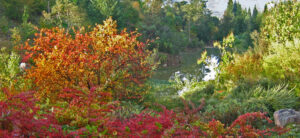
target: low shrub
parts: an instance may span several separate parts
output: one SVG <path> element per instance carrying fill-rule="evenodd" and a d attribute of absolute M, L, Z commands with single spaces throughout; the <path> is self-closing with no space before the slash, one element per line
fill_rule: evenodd
<path fill-rule="evenodd" d="M 5 99 L 0 101 L 0 136 L 3 137 L 40 137 L 53 136 L 58 135 L 63 136 L 63 131 L 62 133 L 61 128 L 57 123 L 53 115 L 50 111 L 46 114 L 40 114 L 40 108 L 36 106 L 37 99 L 35 99 L 32 92 L 27 92 L 16 94 L 11 94 L 9 90 L 4 90 L 5 95 Z"/>
<path fill-rule="evenodd" d="M 81 128 L 88 125 L 99 125 L 103 124 L 105 119 L 107 118 L 107 114 L 116 108 L 113 103 L 110 103 L 112 97 L 111 93 L 107 92 L 103 92 L 99 91 L 99 88 L 95 87 L 92 88 L 88 90 L 86 89 L 63 89 L 64 93 L 60 94 L 59 97 L 60 98 L 53 108 L 56 117 L 60 125 L 67 125 L 78 128 Z"/>
<path fill-rule="evenodd" d="M 187 107 L 181 112 L 176 114 L 172 110 L 168 110 L 164 107 L 162 112 L 156 112 L 142 113 L 123 121 L 118 119 L 110 121 L 106 126 L 108 130 L 108 135 L 113 136 L 138 137 L 196 137 L 226 137 L 230 136 L 239 137 L 259 137 L 276 135 L 280 135 L 285 133 L 289 130 L 276 127 L 264 129 L 263 127 L 257 128 L 259 127 L 254 127 L 258 120 L 263 120 L 259 122 L 263 126 L 267 125 L 273 122 L 263 113 L 257 112 L 249 113 L 239 116 L 234 122 L 227 127 L 219 121 L 213 119 L 213 120 L 206 123 L 199 120 L 200 114 L 196 113 L 203 108 L 203 104 L 197 108 L 193 108 L 191 109 Z M 268 123 L 264 123 L 264 119 Z"/>
<path fill-rule="evenodd" d="M 0 92 L 2 88 L 6 88 L 10 90 L 10 91 L 19 90 L 24 90 L 26 86 L 27 87 L 31 87 L 30 86 L 25 80 L 23 77 L 23 73 L 24 73 L 20 67 L 20 56 L 15 52 L 10 52 L 5 48 L 1 48 L 0 51 Z M 0 95 L 3 94 L 1 92 Z"/>

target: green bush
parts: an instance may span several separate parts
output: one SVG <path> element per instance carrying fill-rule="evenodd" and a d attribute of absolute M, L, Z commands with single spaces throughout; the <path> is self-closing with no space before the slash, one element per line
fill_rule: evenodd
<path fill-rule="evenodd" d="M 218 99 L 212 98 L 208 100 L 207 101 L 207 106 L 205 107 L 205 111 L 204 115 L 206 116 L 208 120 L 215 119 L 219 120 L 223 123 L 226 124 L 230 124 L 240 115 L 244 113 L 243 108 L 244 108 L 242 103 L 236 99 L 224 99 L 222 100 Z"/>
<path fill-rule="evenodd" d="M 36 30 L 34 25 L 30 23 L 22 23 L 20 26 L 12 28 L 13 29 L 10 29 L 11 34 L 11 38 L 15 45 L 17 45 L 23 43 L 29 39 L 34 37 L 34 34 L 38 31 Z"/>
<path fill-rule="evenodd" d="M 300 14 L 300 2 L 295 0 L 287 0 L 278 3 L 272 8 L 269 10 L 267 14 L 264 18 L 264 25 L 261 30 L 261 34 L 264 39 L 270 43 L 273 42 L 285 43 L 286 41 L 290 41 L 294 39 L 295 37 L 299 37 L 300 35 L 300 24 L 299 20 Z"/>
<path fill-rule="evenodd" d="M 251 90 L 248 94 L 245 95 L 245 97 L 249 97 L 254 98 L 257 100 L 259 100 L 265 103 L 265 105 L 269 106 L 270 114 L 275 111 L 280 109 L 289 108 L 296 108 L 297 106 L 297 102 L 299 99 L 295 94 L 293 90 L 289 90 L 287 85 L 278 85 L 276 86 L 268 89 L 264 89 L 260 86 Z"/>
<path fill-rule="evenodd" d="M 136 114 L 139 114 L 146 108 L 141 105 L 136 103 L 135 103 L 131 101 L 122 101 L 121 100 L 120 105 L 117 110 L 116 110 L 111 114 L 114 116 L 118 118 L 126 119 L 132 117 Z"/>
<path fill-rule="evenodd" d="M 214 84 L 207 82 L 198 82 L 200 83 L 195 83 L 191 86 L 189 87 L 188 91 L 184 92 L 183 96 L 184 98 L 185 99 L 193 102 L 194 104 L 199 105 L 201 104 L 201 101 L 199 101 L 203 98 L 207 99 L 211 97 L 214 94 L 215 88 Z"/>
<path fill-rule="evenodd" d="M 9 30 L 9 23 L 7 17 L 3 16 L 0 18 L 0 33 L 7 34 Z"/>
<path fill-rule="evenodd" d="M 299 98 L 295 94 L 294 89 L 290 90 L 287 85 L 279 85 L 271 86 L 273 85 L 268 85 L 269 88 L 263 88 L 266 87 L 259 84 L 244 83 L 240 83 L 236 88 L 229 92 L 224 92 L 220 93 L 216 91 L 213 95 L 209 96 L 197 95 L 197 90 L 194 94 L 189 92 L 187 100 L 191 99 L 195 102 L 196 97 L 205 97 L 207 106 L 205 108 L 205 115 L 211 119 L 213 118 L 221 121 L 226 124 L 230 124 L 234 120 L 240 115 L 249 112 L 267 112 L 269 116 L 272 116 L 275 111 L 280 109 L 289 108 L 296 108 L 299 104 L 298 102 Z"/>
<path fill-rule="evenodd" d="M 248 32 L 244 32 L 246 33 L 243 33 L 237 36 L 235 36 L 234 47 L 233 46 L 234 51 L 239 52 L 237 53 L 242 53 L 248 50 L 248 49 L 252 44 L 251 45 L 252 41 L 250 35 L 250 33 Z"/>
<path fill-rule="evenodd" d="M 293 124 L 289 124 L 289 125 L 285 127 L 289 129 L 290 129 L 287 133 L 281 136 L 282 137 L 297 138 L 299 138 L 300 136 L 300 125 L 298 124 L 299 125 Z"/>
<path fill-rule="evenodd" d="M 22 71 L 20 68 L 19 64 L 20 60 L 20 56 L 18 55 L 14 52 L 8 52 L 5 48 L 1 48 L 0 53 L 0 90 L 1 92 L 2 88 L 7 88 L 11 90 L 15 89 L 19 89 L 25 88 L 26 84 L 25 85 L 25 81 L 22 77 Z"/>
<path fill-rule="evenodd" d="M 148 81 L 148 84 L 151 88 L 147 93 L 145 96 L 144 105 L 147 107 L 149 107 L 156 110 L 161 110 L 160 108 L 156 108 L 158 107 L 154 104 L 160 104 L 165 106 L 169 109 L 175 109 L 173 108 L 183 107 L 183 104 L 180 99 L 181 99 L 177 92 L 178 90 L 178 89 L 174 87 L 174 83 L 170 83 L 169 81 L 157 80 L 152 79 Z"/>
<path fill-rule="evenodd" d="M 289 41 L 284 44 L 278 43 L 272 43 L 269 47 L 269 54 L 265 55 L 263 59 L 263 65 L 265 72 L 266 76 L 267 76 L 276 80 L 280 79 L 282 80 L 286 80 L 299 82 L 300 80 L 300 39 L 295 37 L 294 41 Z"/>
<path fill-rule="evenodd" d="M 203 48 L 205 45 L 205 43 L 197 38 L 196 37 L 194 38 L 189 42 L 188 43 L 188 47 L 193 48 L 200 47 L 198 48 Z"/>

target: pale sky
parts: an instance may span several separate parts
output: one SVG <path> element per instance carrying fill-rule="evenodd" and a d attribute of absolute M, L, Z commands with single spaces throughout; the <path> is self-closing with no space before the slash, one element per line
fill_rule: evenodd
<path fill-rule="evenodd" d="M 222 16 L 227 6 L 228 0 L 208 0 L 207 6 L 213 13 L 213 15 L 220 17 Z M 269 2 L 273 1 L 277 1 L 275 0 L 236 0 L 237 1 L 241 4 L 243 8 L 249 8 L 250 6 L 251 10 L 256 4 L 258 10 L 261 11 L 264 9 L 264 5 Z M 182 0 L 174 0 L 177 1 L 184 1 Z"/>
<path fill-rule="evenodd" d="M 207 6 L 209 10 L 210 9 L 213 13 L 213 15 L 215 15 L 219 17 L 222 16 L 227 6 L 227 4 L 228 0 L 208 0 Z M 256 4 L 256 6 L 259 11 L 262 11 L 264 9 L 264 5 L 269 2 L 274 1 L 275 0 L 237 0 L 242 6 L 244 8 L 249 8 L 250 6 L 251 10 Z"/>

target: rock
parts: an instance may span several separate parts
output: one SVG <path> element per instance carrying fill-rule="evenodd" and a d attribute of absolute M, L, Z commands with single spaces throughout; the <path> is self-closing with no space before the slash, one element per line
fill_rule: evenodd
<path fill-rule="evenodd" d="M 298 112 L 292 109 L 282 109 L 277 111 L 273 114 L 274 116 L 275 124 L 280 127 L 283 127 L 290 123 L 299 124 L 300 124 L 300 112 Z"/>
<path fill-rule="evenodd" d="M 25 70 L 26 66 L 26 63 L 21 62 L 23 63 L 20 64 L 20 68 L 23 70 Z"/>

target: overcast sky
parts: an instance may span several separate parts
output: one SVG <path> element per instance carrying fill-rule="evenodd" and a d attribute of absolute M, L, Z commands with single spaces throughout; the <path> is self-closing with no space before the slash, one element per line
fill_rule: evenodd
<path fill-rule="evenodd" d="M 208 9 L 209 9 L 214 13 L 212 14 L 219 17 L 222 16 L 227 6 L 227 4 L 228 0 L 208 0 L 207 7 L 208 5 Z M 247 8 L 250 7 L 251 9 L 256 5 L 258 9 L 258 10 L 262 11 L 264 9 L 264 5 L 269 2 L 274 1 L 276 0 L 236 0 L 237 1 L 241 4 L 243 8 Z M 175 0 L 178 1 L 184 1 L 182 0 Z"/>
<path fill-rule="evenodd" d="M 222 16 L 227 6 L 227 4 L 228 0 L 208 0 L 208 1 L 207 5 L 210 10 L 212 10 L 213 14 L 217 16 Z M 256 6 L 260 12 L 261 11 L 264 9 L 264 5 L 267 3 L 273 1 L 271 0 L 236 0 L 243 6 L 241 7 L 246 8 L 250 7 L 252 9 L 256 4 Z"/>

